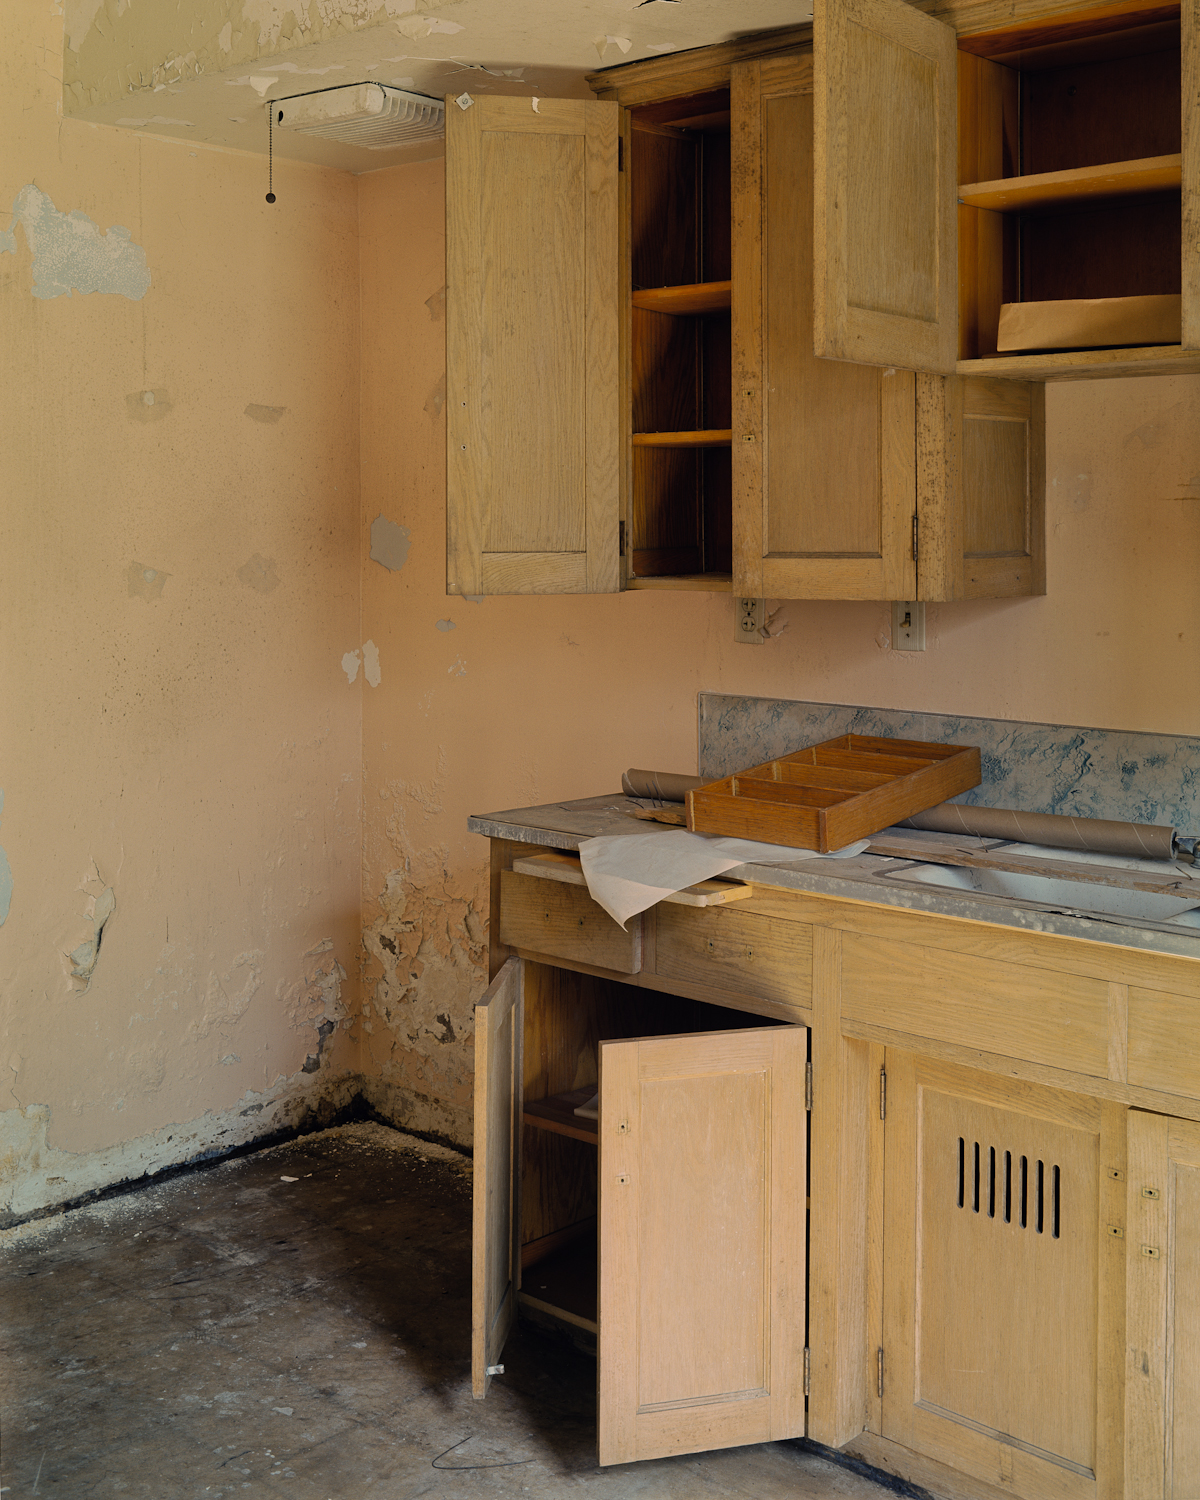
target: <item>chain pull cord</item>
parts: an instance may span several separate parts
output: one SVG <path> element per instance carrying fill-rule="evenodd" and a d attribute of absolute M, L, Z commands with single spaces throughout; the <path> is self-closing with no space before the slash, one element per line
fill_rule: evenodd
<path fill-rule="evenodd" d="M 269 175 L 268 192 L 264 198 L 267 203 L 272 204 L 276 203 L 276 196 L 273 191 L 273 127 L 275 111 L 275 106 L 273 100 L 269 106 L 268 118 L 269 134 Z"/>

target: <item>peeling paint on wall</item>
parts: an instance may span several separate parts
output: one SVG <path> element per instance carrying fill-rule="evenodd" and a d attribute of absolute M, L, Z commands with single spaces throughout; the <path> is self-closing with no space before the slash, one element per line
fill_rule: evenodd
<path fill-rule="evenodd" d="M 166 582 L 171 575 L 161 570 L 155 569 L 135 560 L 130 563 L 126 573 L 129 597 L 139 597 L 151 602 L 161 597 Z"/>
<path fill-rule="evenodd" d="M 430 392 L 424 404 L 424 411 L 435 421 L 440 415 L 443 409 L 446 396 L 446 375 L 443 373 Z"/>
<path fill-rule="evenodd" d="M 436 621 L 435 623 L 438 630 L 445 633 L 453 630 L 457 627 L 452 619 L 447 618 Z"/>
<path fill-rule="evenodd" d="M 104 885 L 98 894 L 88 896 L 88 911 L 85 918 L 93 924 L 93 933 L 70 952 L 71 974 L 74 979 L 81 981 L 85 992 L 89 987 L 100 952 L 103 934 L 116 908 L 115 894 L 110 886 Z M 93 864 L 93 875 L 90 883 L 100 883 L 100 878 Z"/>
<path fill-rule="evenodd" d="M 251 403 L 244 408 L 244 415 L 257 422 L 267 424 L 277 424 L 287 412 L 287 407 L 262 405 Z"/>
<path fill-rule="evenodd" d="M 381 680 L 380 660 L 378 648 L 372 640 L 368 640 L 363 647 L 363 664 L 365 681 L 372 687 L 379 687 Z"/>
<path fill-rule="evenodd" d="M 159 420 L 167 415 L 173 407 L 166 389 L 147 389 L 127 394 L 125 398 L 128 413 L 131 419 L 141 422 L 150 422 Z"/>
<path fill-rule="evenodd" d="M 10 910 L 13 887 L 13 880 L 11 868 L 7 855 L 4 849 L 0 846 L 0 926 L 4 923 Z M 0 788 L 0 812 L 2 812 L 4 803 L 4 792 Z"/>
<path fill-rule="evenodd" d="M 256 552 L 237 572 L 237 577 L 245 586 L 262 593 L 272 592 L 278 586 L 280 581 L 273 558 L 265 558 Z"/>
<path fill-rule="evenodd" d="M 407 560 L 410 546 L 410 530 L 390 520 L 380 513 L 371 526 L 371 537 L 370 558 L 391 571 L 398 571 L 403 568 Z"/>
<path fill-rule="evenodd" d="M 436 322 L 442 321 L 445 315 L 447 288 L 444 284 L 424 302 L 429 312 L 431 321 Z"/>
<path fill-rule="evenodd" d="M 349 684 L 353 685 L 357 678 L 360 665 L 360 654 L 357 649 L 343 654 L 341 661 L 341 666 L 347 677 Z"/>
<path fill-rule="evenodd" d="M 0 252 L 16 252 L 16 226 L 21 225 L 32 256 L 33 297 L 46 300 L 74 292 L 118 294 L 139 301 L 152 285 L 144 250 L 131 241 L 129 229 L 113 224 L 103 236 L 94 220 L 78 210 L 65 214 L 58 210 L 50 198 L 31 183 L 17 192 L 10 229 L 0 232 Z"/>

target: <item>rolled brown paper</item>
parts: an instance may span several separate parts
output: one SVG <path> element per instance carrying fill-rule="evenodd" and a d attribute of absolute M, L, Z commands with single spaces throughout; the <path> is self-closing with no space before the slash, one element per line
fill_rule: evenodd
<path fill-rule="evenodd" d="M 1164 826 L 1034 813 L 1010 809 L 944 803 L 912 816 L 898 825 L 928 830 L 1010 840 L 1018 842 L 1131 857 L 1173 860 L 1175 829 Z"/>
<path fill-rule="evenodd" d="M 629 769 L 622 775 L 622 789 L 628 796 L 680 803 L 685 801 L 687 792 L 704 784 L 700 777 L 638 769 Z"/>

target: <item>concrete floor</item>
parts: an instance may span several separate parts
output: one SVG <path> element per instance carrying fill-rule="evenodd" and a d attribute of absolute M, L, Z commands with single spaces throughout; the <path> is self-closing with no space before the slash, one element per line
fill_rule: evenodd
<path fill-rule="evenodd" d="M 484 1403 L 473 1402 L 470 1387 L 470 1162 L 377 1125 L 353 1124 L 0 1234 L 0 1484 L 4 1498 L 200 1497 L 286 1495 L 301 1500 L 579 1496 L 779 1500 L 880 1500 L 892 1493 L 789 1442 L 600 1470 L 595 1463 L 594 1360 L 524 1326 L 505 1349 L 506 1371 Z"/>

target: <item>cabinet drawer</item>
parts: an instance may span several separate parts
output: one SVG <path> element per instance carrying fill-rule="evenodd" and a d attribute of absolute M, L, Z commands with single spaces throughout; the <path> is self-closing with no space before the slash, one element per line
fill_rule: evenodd
<path fill-rule="evenodd" d="M 810 1009 L 812 993 L 812 926 L 753 913 L 738 907 L 693 908 L 660 904 L 656 912 L 657 925 L 655 973 L 662 978 L 688 980 L 768 1001 Z"/>
<path fill-rule="evenodd" d="M 585 887 L 537 878 L 507 870 L 501 873 L 500 941 L 508 946 L 628 974 L 640 973 L 642 966 L 642 917 L 631 917 L 625 931 L 593 900 Z"/>

